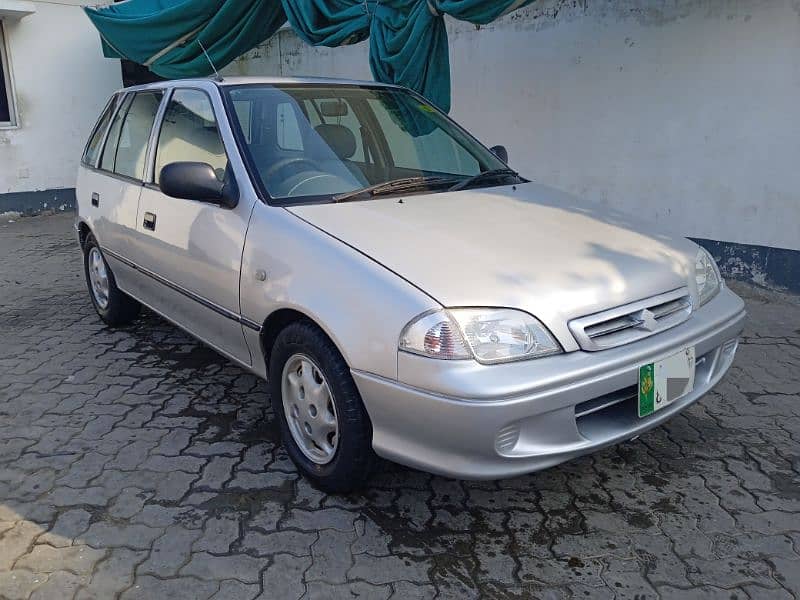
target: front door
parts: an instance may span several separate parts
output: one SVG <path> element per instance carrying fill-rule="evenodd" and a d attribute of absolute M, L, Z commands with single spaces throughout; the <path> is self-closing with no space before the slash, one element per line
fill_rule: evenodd
<path fill-rule="evenodd" d="M 222 179 L 229 163 L 219 130 L 211 97 L 206 91 L 192 88 L 174 90 L 168 101 L 159 131 L 154 140 L 154 165 L 150 182 L 144 186 L 140 196 L 135 239 L 132 250 L 132 259 L 142 270 L 139 294 L 146 303 L 218 350 L 245 364 L 252 364 L 240 323 L 239 280 L 242 251 L 253 202 L 243 197 L 236 208 L 230 209 L 207 203 L 168 197 L 159 190 L 159 178 L 162 167 L 173 162 L 191 161 L 210 164 Z"/>

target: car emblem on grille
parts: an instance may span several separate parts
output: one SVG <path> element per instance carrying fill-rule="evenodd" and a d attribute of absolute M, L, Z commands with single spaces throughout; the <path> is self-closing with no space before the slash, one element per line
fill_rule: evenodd
<path fill-rule="evenodd" d="M 633 320 L 634 325 L 633 326 L 637 328 L 652 332 L 656 331 L 659 327 L 658 321 L 653 313 L 647 309 L 643 309 Z"/>

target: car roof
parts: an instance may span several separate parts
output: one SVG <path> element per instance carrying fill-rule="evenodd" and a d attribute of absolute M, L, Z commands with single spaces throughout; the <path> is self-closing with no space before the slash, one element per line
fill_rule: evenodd
<path fill-rule="evenodd" d="M 218 79 L 210 77 L 204 78 L 193 78 L 170 80 L 132 86 L 119 90 L 124 92 L 154 89 L 168 89 L 194 83 L 206 83 L 210 82 L 218 86 L 223 87 L 242 85 L 288 85 L 292 84 L 329 86 L 358 86 L 401 87 L 395 85 L 363 80 L 334 78 L 312 77 L 237 76 Z"/>

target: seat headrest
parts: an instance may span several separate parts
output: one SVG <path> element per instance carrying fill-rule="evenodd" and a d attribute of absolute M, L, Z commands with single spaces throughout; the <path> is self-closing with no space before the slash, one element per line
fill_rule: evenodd
<path fill-rule="evenodd" d="M 357 148 L 357 144 L 355 136 L 353 132 L 345 126 L 337 124 L 320 124 L 315 129 L 316 131 L 339 158 L 344 160 L 349 159 L 355 154 Z"/>

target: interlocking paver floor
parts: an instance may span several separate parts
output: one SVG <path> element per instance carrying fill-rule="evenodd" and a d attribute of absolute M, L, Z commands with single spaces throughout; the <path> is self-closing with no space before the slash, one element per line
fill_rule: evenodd
<path fill-rule="evenodd" d="M 668 424 L 634 441 L 538 474 L 497 482 L 458 482 L 384 463 L 368 491 L 349 497 L 322 495 L 301 478 L 278 445 L 265 385 L 149 312 L 133 326 L 115 331 L 104 326 L 94 314 L 85 288 L 69 215 L 0 224 L 0 596 L 7 598 L 116 598 L 397 598 L 789 598 L 800 594 L 800 299 L 741 285 L 735 287 L 746 298 L 751 318 L 733 370 L 719 389 Z"/>

